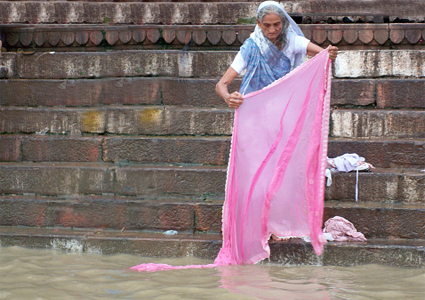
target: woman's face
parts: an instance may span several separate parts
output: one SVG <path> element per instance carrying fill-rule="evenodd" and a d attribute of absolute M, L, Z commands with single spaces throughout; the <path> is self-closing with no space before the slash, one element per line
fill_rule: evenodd
<path fill-rule="evenodd" d="M 257 18 L 257 23 L 266 37 L 272 42 L 275 42 L 277 38 L 281 31 L 283 25 L 280 16 L 274 13 L 269 13 L 264 16 L 261 23 Z"/>

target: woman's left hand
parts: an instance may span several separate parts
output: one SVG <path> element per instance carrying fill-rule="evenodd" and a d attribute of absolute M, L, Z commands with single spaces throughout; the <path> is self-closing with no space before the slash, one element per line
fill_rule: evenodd
<path fill-rule="evenodd" d="M 328 48 L 329 53 L 329 57 L 333 62 L 337 58 L 338 52 L 338 47 L 330 45 Z"/>

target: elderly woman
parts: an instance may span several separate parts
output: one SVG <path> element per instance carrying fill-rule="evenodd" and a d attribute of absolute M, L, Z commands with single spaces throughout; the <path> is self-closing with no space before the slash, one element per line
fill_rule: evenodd
<path fill-rule="evenodd" d="M 278 79 L 284 76 L 304 62 L 305 55 L 314 56 L 325 49 L 312 43 L 304 37 L 299 27 L 277 2 L 271 1 L 265 1 L 258 6 L 257 17 L 257 25 L 254 31 L 251 35 L 244 43 L 231 65 L 216 86 L 216 91 L 226 102 L 230 108 L 238 108 L 243 102 L 243 96 L 251 92 L 258 91 Z M 246 69 L 239 92 L 228 93 L 228 85 L 245 69 Z M 330 45 L 329 50 L 329 56 L 331 60 L 335 60 L 338 52 L 338 48 Z"/>

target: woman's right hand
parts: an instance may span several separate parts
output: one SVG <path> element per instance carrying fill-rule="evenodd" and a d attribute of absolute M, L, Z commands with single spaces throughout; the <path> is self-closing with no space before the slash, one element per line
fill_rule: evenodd
<path fill-rule="evenodd" d="M 234 108 L 237 109 L 243 102 L 243 98 L 242 94 L 236 91 L 232 93 L 227 97 L 225 99 L 226 102 L 230 108 Z"/>

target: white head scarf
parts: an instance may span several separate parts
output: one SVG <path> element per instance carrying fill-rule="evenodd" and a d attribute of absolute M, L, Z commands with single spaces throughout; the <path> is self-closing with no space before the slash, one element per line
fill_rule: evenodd
<path fill-rule="evenodd" d="M 290 17 L 279 3 L 274 1 L 263 1 L 259 6 L 257 10 L 257 17 L 262 8 L 263 8 L 270 5 L 274 6 L 280 9 L 284 14 L 290 23 L 290 25 L 287 30 L 291 30 L 296 33 L 296 34 L 304 37 L 304 36 L 300 28 L 299 27 L 291 17 Z"/>
<path fill-rule="evenodd" d="M 264 7 L 272 5 L 278 8 L 282 11 L 289 22 L 290 23 L 287 29 L 287 36 L 291 33 L 300 36 L 304 37 L 303 33 L 299 27 L 291 17 L 287 14 L 283 8 L 278 2 L 272 1 L 264 1 L 258 6 L 257 13 L 257 18 L 259 13 Z M 265 37 L 260 28 L 259 28 L 257 24 L 251 36 L 258 46 L 263 54 L 269 51 L 269 48 L 272 43 Z M 305 59 L 305 53 L 297 54 L 292 58 L 291 63 L 291 71 L 297 67 L 303 63 Z M 286 49 L 282 49 L 283 52 Z"/>

